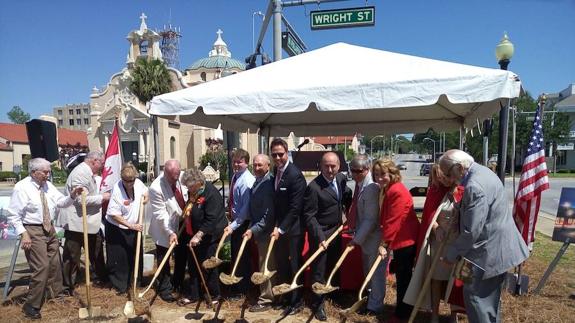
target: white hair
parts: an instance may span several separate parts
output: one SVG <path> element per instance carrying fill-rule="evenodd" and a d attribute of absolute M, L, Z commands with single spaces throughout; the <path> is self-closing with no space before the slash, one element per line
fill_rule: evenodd
<path fill-rule="evenodd" d="M 439 165 L 445 165 L 448 169 L 457 164 L 461 165 L 464 169 L 468 169 L 474 161 L 474 158 L 466 152 L 457 149 L 453 149 L 445 152 L 439 159 Z"/>
<path fill-rule="evenodd" d="M 43 158 L 34 158 L 29 160 L 28 165 L 28 169 L 29 173 L 31 173 L 35 171 L 42 170 L 46 168 L 50 169 L 51 164 L 50 163 L 50 162 Z"/>
<path fill-rule="evenodd" d="M 91 151 L 86 155 L 85 160 L 91 159 L 89 160 L 103 160 L 104 158 L 104 154 L 100 151 Z"/>

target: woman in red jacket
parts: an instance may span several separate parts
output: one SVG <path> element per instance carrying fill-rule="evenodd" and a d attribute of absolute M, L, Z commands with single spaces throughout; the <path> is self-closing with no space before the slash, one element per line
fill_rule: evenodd
<path fill-rule="evenodd" d="M 380 185 L 381 191 L 381 202 L 380 214 L 382 233 L 382 244 L 380 248 L 380 253 L 383 257 L 389 250 L 393 251 L 393 258 L 390 267 L 396 276 L 397 302 L 395 316 L 401 320 L 408 319 L 413 306 L 404 303 L 403 299 L 411 278 L 416 252 L 416 242 L 418 237 L 419 223 L 414 210 L 412 197 L 408 190 L 401 182 L 400 172 L 392 160 L 379 160 L 374 163 L 372 171 L 374 181 Z"/>

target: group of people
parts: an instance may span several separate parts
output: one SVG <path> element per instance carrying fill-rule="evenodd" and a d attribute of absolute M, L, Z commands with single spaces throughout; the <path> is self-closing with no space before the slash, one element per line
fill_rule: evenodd
<path fill-rule="evenodd" d="M 150 220 L 149 233 L 156 246 L 156 260 L 159 264 L 165 257 L 174 257 L 174 267 L 164 266 L 157 279 L 156 292 L 164 301 L 185 305 L 201 300 L 209 294 L 215 302 L 220 298 L 219 269 L 198 269 L 198 265 L 214 256 L 221 236 L 230 237 L 232 263 L 238 262 L 236 276 L 243 278 L 230 288 L 230 298 L 242 297 L 250 292 L 250 275 L 256 271 L 263 272 L 266 252 L 272 240 L 275 244 L 267 266 L 278 274 L 259 286 L 259 297 L 248 311 L 259 312 L 273 308 L 282 310 L 282 316 L 298 314 L 304 307 L 302 289 L 296 289 L 281 295 L 274 295 L 271 286 L 290 282 L 303 263 L 302 255 L 306 231 L 310 254 L 321 248 L 323 252 L 311 264 L 311 283 L 324 283 L 342 253 L 341 226 L 352 237 L 348 245 L 361 249 L 362 269 L 365 275 L 378 262 L 370 282 L 368 301 L 362 313 L 376 315 L 383 313 L 387 272 L 396 276 L 397 299 L 393 321 L 408 320 L 414 305 L 432 310 L 432 320 L 437 322 L 439 301 L 446 289 L 451 291 L 452 312 L 465 310 L 470 322 L 498 322 L 500 317 L 499 299 L 506 270 L 524 261 L 529 253 L 513 222 L 501 182 L 490 170 L 474 162 L 472 157 L 460 150 L 447 150 L 433 170 L 421 224 L 414 210 L 412 196 L 403 183 L 399 168 L 390 160 L 371 161 L 366 155 L 356 155 L 349 164 L 355 187 L 353 191 L 348 187 L 346 177 L 340 173 L 340 159 L 334 152 L 326 152 L 320 160 L 320 174 L 308 184 L 301 171 L 289 160 L 287 142 L 276 137 L 270 144 L 270 155 L 258 154 L 251 161 L 248 151 L 237 149 L 232 153 L 232 173 L 227 206 L 216 187 L 196 168 L 182 171 L 178 160 L 168 160 L 161 175 L 147 188 L 137 177 L 137 172 L 131 164 L 123 165 L 121 179 L 108 194 L 91 189 L 93 177 L 102 167 L 103 159 L 100 153 L 89 153 L 85 162 L 71 173 L 66 186 L 69 195 L 60 194 L 47 179 L 50 169 L 49 163 L 42 159 L 30 160 L 30 176 L 16 184 L 9 208 L 11 221 L 22 236 L 22 243 L 33 273 L 30 285 L 30 295 L 22 310 L 29 318 L 39 318 L 46 290 L 56 295 L 63 289 L 59 280 L 58 243 L 52 228 L 46 226 L 59 208 L 67 207 L 76 213 L 65 227 L 64 284 L 72 290 L 80 252 L 82 229 L 76 226 L 80 192 L 87 189 L 91 261 L 101 281 L 108 280 L 119 293 L 125 293 L 129 287 L 134 265 L 136 232 L 143 230 L 139 220 L 140 208 L 146 206 Z M 312 295 L 310 305 L 316 319 L 326 321 L 325 295 Z M 102 202 L 108 202 L 105 220 L 106 264 L 104 268 L 100 227 Z M 450 287 L 456 261 L 470 272 L 467 278 Z M 423 290 L 425 277 L 432 273 L 431 288 Z M 430 267 L 431 258 L 438 258 L 437 265 Z M 239 248 L 246 239 L 249 243 L 248 248 Z M 174 244 L 173 255 L 166 255 Z M 184 283 L 187 272 L 190 284 Z"/>

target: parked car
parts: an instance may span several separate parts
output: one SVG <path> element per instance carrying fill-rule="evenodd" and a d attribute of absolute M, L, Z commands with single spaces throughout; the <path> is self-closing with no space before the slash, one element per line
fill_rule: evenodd
<path fill-rule="evenodd" d="M 431 170 L 431 168 L 433 164 L 431 163 L 424 163 L 426 164 L 422 164 L 420 170 L 420 176 L 428 176 Z"/>
<path fill-rule="evenodd" d="M 407 166 L 404 164 L 397 164 L 398 169 L 401 170 L 407 170 Z"/>

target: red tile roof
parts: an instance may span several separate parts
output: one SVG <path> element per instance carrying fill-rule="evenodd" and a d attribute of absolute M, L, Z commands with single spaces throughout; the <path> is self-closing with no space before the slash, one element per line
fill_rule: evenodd
<path fill-rule="evenodd" d="M 28 139 L 26 130 L 26 126 L 23 124 L 18 124 L 0 123 L 0 137 L 4 138 L 9 141 L 18 143 L 28 144 Z M 58 146 L 67 145 L 72 145 L 74 146 L 78 144 L 81 146 L 88 146 L 87 135 L 85 131 L 73 130 L 62 128 L 58 128 Z"/>
<path fill-rule="evenodd" d="M 315 143 L 324 145 L 343 144 L 347 142 L 347 143 L 351 144 L 352 140 L 353 140 L 354 136 L 315 136 L 317 137 L 312 137 Z"/>

